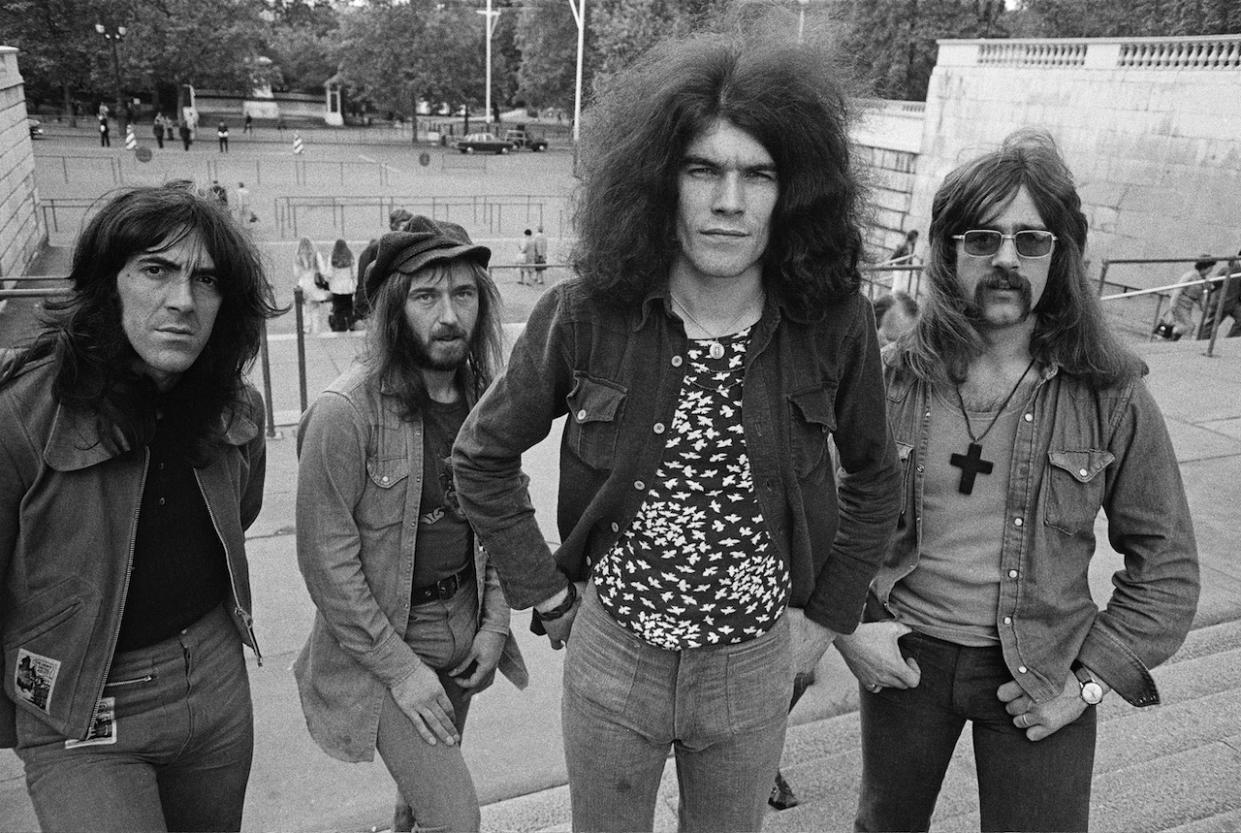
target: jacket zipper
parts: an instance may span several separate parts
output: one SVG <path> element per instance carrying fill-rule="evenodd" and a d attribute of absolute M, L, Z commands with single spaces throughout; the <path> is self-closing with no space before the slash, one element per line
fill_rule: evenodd
<path fill-rule="evenodd" d="M 108 661 L 109 669 L 115 656 L 115 650 L 119 637 L 133 566 L 136 543 L 136 532 L 146 480 L 148 475 L 150 459 L 149 448 L 144 450 L 144 464 L 133 515 L 124 580 L 121 590 L 121 598 L 115 625 L 108 644 Z M 103 696 L 107 683 L 107 672 L 100 681 L 94 703 L 98 703 Z"/>
<path fill-rule="evenodd" d="M 226 566 L 229 576 L 231 589 L 233 594 L 234 612 L 244 623 L 251 639 L 258 666 L 262 667 L 263 659 L 253 627 L 253 618 L 250 613 L 241 607 L 228 544 L 221 533 L 212 506 L 200 479 L 197 468 L 193 470 L 195 479 L 211 520 L 213 528 L 225 551 Z"/>

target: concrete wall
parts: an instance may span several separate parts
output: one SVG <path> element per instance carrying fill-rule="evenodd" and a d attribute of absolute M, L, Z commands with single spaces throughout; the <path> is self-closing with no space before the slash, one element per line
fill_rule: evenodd
<path fill-rule="evenodd" d="M 870 99 L 855 101 L 858 117 L 850 132 L 861 169 L 866 172 L 869 195 L 866 242 L 871 257 L 881 259 L 904 240 L 904 231 L 918 226 L 909 219 L 919 154 L 923 135 L 924 103 Z"/>
<path fill-rule="evenodd" d="M 17 49 L 0 45 L 0 286 L 5 286 L 4 277 L 24 273 L 47 236 L 37 210 L 38 195 L 35 181 L 35 162 L 28 130 L 22 78 L 18 68 Z"/>
<path fill-rule="evenodd" d="M 925 229 L 929 223 L 931 198 L 946 173 L 962 162 L 997 145 L 1010 131 L 1023 126 L 1042 126 L 1053 134 L 1077 179 L 1090 225 L 1089 257 L 1096 274 L 1102 258 L 1191 256 L 1198 253 L 1229 254 L 1241 247 L 1241 35 L 1189 38 L 942 41 L 929 88 L 909 214 L 911 226 Z M 1111 267 L 1107 280 L 1144 288 L 1168 283 L 1189 266 Z"/>

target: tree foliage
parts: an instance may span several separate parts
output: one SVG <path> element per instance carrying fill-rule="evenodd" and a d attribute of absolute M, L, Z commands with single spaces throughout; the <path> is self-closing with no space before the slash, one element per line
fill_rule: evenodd
<path fill-rule="evenodd" d="M 1209 35 L 1241 33 L 1241 4 L 1234 0 L 1023 0 L 1015 17 L 1014 34 L 1032 37 L 1116 37 Z"/>
<path fill-rule="evenodd" d="M 570 6 L 566 0 L 546 0 L 528 4 L 518 12 L 515 41 L 522 58 L 517 75 L 517 96 L 532 106 L 571 109 L 574 101 L 578 28 Z"/>

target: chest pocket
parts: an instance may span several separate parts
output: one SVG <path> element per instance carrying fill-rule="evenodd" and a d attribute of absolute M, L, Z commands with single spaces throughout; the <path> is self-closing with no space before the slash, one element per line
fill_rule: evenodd
<path fill-rule="evenodd" d="M 567 431 L 568 448 L 588 466 L 598 469 L 611 469 L 616 451 L 620 419 L 627 393 L 624 387 L 579 373 L 574 386 L 567 397 L 569 416 Z"/>
<path fill-rule="evenodd" d="M 825 474 L 830 456 L 828 438 L 835 429 L 835 398 L 838 385 L 834 382 L 825 382 L 792 392 L 788 397 L 791 404 L 790 423 L 790 436 L 796 473 L 800 480 L 821 480 Z"/>
<path fill-rule="evenodd" d="M 408 459 L 403 457 L 368 457 L 366 462 L 367 480 L 363 496 L 354 509 L 360 527 L 375 530 L 402 523 L 405 511 L 407 489 L 410 479 L 410 465 Z"/>
<path fill-rule="evenodd" d="M 1086 449 L 1050 451 L 1047 478 L 1047 495 L 1044 518 L 1046 524 L 1069 535 L 1085 535 L 1090 533 L 1104 497 L 1105 469 L 1116 459 L 1110 451 Z"/>

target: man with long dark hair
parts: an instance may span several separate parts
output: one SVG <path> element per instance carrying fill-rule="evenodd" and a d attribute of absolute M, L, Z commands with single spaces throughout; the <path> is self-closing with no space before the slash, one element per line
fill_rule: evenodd
<path fill-rule="evenodd" d="M 835 643 L 860 682 L 863 771 L 857 830 L 927 830 L 946 767 L 966 721 L 972 722 L 983 830 L 1087 830 L 1098 703 L 1110 690 L 1138 707 L 1159 702 L 1149 669 L 1168 657 L 1183 641 L 1197 605 L 1198 575 L 1194 534 L 1176 460 L 1159 410 L 1142 381 L 1146 366 L 1110 334 L 1082 263 L 1088 226 L 1070 173 L 1047 133 L 1021 130 L 997 149 L 950 172 L 933 200 L 925 305 L 917 324 L 885 352 L 889 415 L 905 468 L 904 510 L 868 604 L 867 622 Z M 1088 573 L 1095 547 L 1094 522 L 1101 506 L 1107 514 L 1109 544 L 1125 558 L 1104 611 L 1092 601 Z"/>
<path fill-rule="evenodd" d="M 4 690 L 0 700 L 0 742 L 16 748 L 42 830 L 239 830 L 253 744 L 252 705 L 241 643 L 256 650 L 243 533 L 260 511 L 265 469 L 262 401 L 243 376 L 258 349 L 264 318 L 277 313 L 254 246 L 219 203 L 183 184 L 128 190 L 109 199 L 87 224 L 74 248 L 70 297 L 50 304 L 51 322 L 29 347 L 10 354 L 0 377 L 0 575 L 2 583 Z"/>
<path fill-rule="evenodd" d="M 497 668 L 523 687 L 526 673 L 508 626 L 509 612 L 496 576 L 458 505 L 449 454 L 460 424 L 499 366 L 501 338 L 498 291 L 487 270 L 490 250 L 472 243 L 462 227 L 420 216 L 410 219 L 407 230 L 382 235 L 363 283 L 373 316 L 366 357 L 331 384 L 303 416 L 298 436 L 297 542 L 299 565 L 318 610 L 311 634 L 294 667 L 309 731 L 328 755 L 347 761 L 371 760 L 377 750 L 401 791 L 394 830 L 409 830 L 409 808 L 420 829 L 476 831 L 480 822 L 478 799 L 459 745 L 472 695 L 489 686 Z"/>
<path fill-rule="evenodd" d="M 746 36 L 704 35 L 667 44 L 621 75 L 591 113 L 584 152 L 574 279 L 554 286 L 538 302 L 506 368 L 464 425 L 454 455 L 462 504 L 496 564 L 510 604 L 534 608 L 554 647 L 567 640 L 562 717 L 575 830 L 651 830 L 657 789 L 668 750 L 676 750 L 683 830 L 758 830 L 782 749 L 794 673 L 812 670 L 835 633 L 854 629 L 897 509 L 900 467 L 886 426 L 875 324 L 859 288 L 858 187 L 850 168 L 844 96 L 819 50 Z M 567 413 L 559 473 L 559 549 L 553 558 L 533 516 L 520 457 Z"/>

